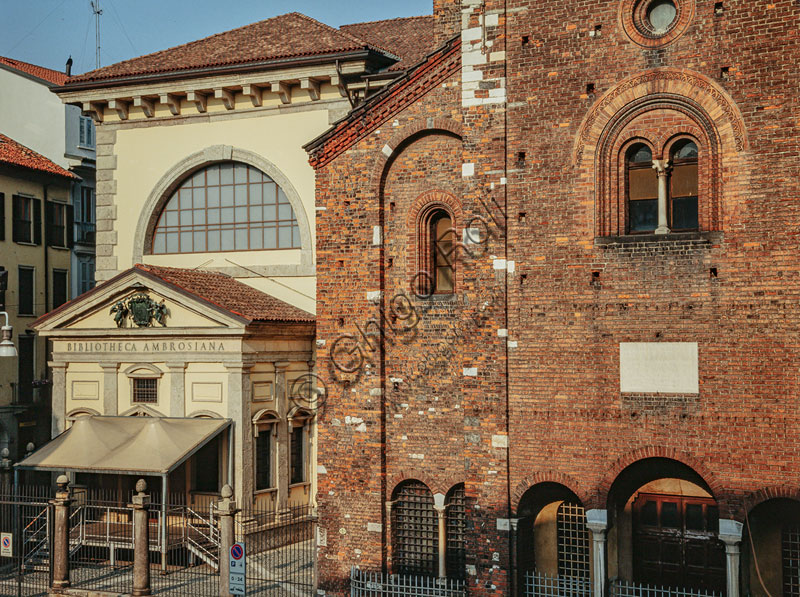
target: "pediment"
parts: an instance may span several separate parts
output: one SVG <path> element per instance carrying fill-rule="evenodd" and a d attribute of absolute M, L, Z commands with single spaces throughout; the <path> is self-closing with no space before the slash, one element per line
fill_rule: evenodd
<path fill-rule="evenodd" d="M 42 318 L 33 325 L 34 330 L 44 335 L 55 335 L 59 332 L 100 332 L 106 334 L 127 334 L 139 330 L 151 334 L 160 330 L 167 332 L 175 330 L 203 332 L 218 329 L 242 330 L 247 324 L 246 320 L 167 283 L 147 276 L 133 269 L 97 287 Z"/>

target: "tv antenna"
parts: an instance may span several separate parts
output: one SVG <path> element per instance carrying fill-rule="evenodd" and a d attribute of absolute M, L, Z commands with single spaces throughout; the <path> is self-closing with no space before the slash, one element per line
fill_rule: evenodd
<path fill-rule="evenodd" d="M 95 17 L 96 31 L 96 68 L 100 69 L 101 56 L 100 58 L 101 45 L 100 22 L 100 17 L 103 13 L 100 7 L 100 0 L 90 0 L 91 9 Z"/>

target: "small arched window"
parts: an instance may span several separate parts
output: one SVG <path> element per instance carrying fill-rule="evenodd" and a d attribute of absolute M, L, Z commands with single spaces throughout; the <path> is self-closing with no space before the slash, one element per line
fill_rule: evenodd
<path fill-rule="evenodd" d="M 637 143 L 629 148 L 626 154 L 626 166 L 628 209 L 628 232 L 633 233 L 653 232 L 658 227 L 658 181 L 657 174 L 653 167 L 653 157 L 651 149 L 643 143 Z"/>
<path fill-rule="evenodd" d="M 465 487 L 463 483 L 455 486 L 448 492 L 445 503 L 446 513 L 446 572 L 448 578 L 464 579 L 466 571 L 466 551 L 465 544 L 466 520 Z"/>
<path fill-rule="evenodd" d="M 211 165 L 192 174 L 171 194 L 160 215 L 153 235 L 152 254 L 164 254 L 301 248 L 298 223 L 290 202 L 278 184 L 260 170 L 242 163 L 230 162 Z"/>
<path fill-rule="evenodd" d="M 688 139 L 684 139 L 675 143 L 671 149 L 670 162 L 672 166 L 670 191 L 671 231 L 690 231 L 699 229 L 698 202 L 698 147 L 694 142 Z"/>
<path fill-rule="evenodd" d="M 275 487 L 274 476 L 274 456 L 277 433 L 280 417 L 273 411 L 261 410 L 253 418 L 255 441 L 255 462 L 256 466 L 255 485 L 255 491 L 269 490 Z"/>
<path fill-rule="evenodd" d="M 446 209 L 437 206 L 426 210 L 420 220 L 419 229 L 419 274 L 415 277 L 418 281 L 418 292 L 420 296 L 429 296 L 435 294 L 453 294 L 455 287 L 455 270 L 454 266 L 455 238 L 454 224 L 452 216 Z"/>

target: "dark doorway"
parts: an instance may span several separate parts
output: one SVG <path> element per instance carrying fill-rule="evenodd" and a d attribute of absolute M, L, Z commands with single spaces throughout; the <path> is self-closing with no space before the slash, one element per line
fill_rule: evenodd
<path fill-rule="evenodd" d="M 717 539 L 718 525 L 718 511 L 715 500 L 707 498 L 647 493 L 639 493 L 633 504 L 633 560 L 635 581 L 652 585 L 661 585 L 717 591 L 725 591 L 726 562 L 724 545 Z"/>

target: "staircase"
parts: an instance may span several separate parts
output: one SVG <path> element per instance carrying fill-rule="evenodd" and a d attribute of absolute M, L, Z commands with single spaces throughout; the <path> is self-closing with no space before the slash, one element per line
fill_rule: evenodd
<path fill-rule="evenodd" d="M 23 516 L 22 543 L 22 570 L 48 570 L 50 557 L 49 550 L 49 519 L 47 506 L 43 506 L 37 513 L 33 513 L 29 516 Z"/>
<path fill-rule="evenodd" d="M 186 506 L 185 511 L 185 530 L 186 546 L 189 552 L 213 568 L 214 571 L 219 571 L 220 532 L 214 516 L 204 517 Z"/>

